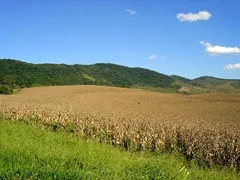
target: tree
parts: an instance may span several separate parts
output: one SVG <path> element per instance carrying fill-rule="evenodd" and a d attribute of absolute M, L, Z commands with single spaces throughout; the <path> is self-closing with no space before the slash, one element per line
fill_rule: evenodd
<path fill-rule="evenodd" d="M 12 94 L 12 88 L 11 90 L 8 86 L 0 85 L 0 94 Z"/>
<path fill-rule="evenodd" d="M 15 80 L 14 76 L 10 75 L 8 75 L 8 74 L 4 76 L 3 79 L 3 84 L 4 84 L 10 87 L 14 87 L 13 86 L 15 82 Z"/>

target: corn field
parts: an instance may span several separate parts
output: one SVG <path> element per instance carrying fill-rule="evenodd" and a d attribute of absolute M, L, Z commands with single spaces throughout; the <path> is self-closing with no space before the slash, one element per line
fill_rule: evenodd
<path fill-rule="evenodd" d="M 215 165 L 230 167 L 240 171 L 240 95 L 220 94 L 185 95 L 160 93 L 141 90 L 109 87 L 93 86 L 57 86 L 53 87 L 44 87 L 24 89 L 19 94 L 7 96 L 0 95 L 0 113 L 5 119 L 15 121 L 23 121 L 27 123 L 45 128 L 49 128 L 55 131 L 66 131 L 71 132 L 81 137 L 97 139 L 100 143 L 108 143 L 116 146 L 120 146 L 128 150 L 140 150 L 178 152 L 184 156 L 186 160 L 193 160 L 202 166 L 208 167 Z"/>

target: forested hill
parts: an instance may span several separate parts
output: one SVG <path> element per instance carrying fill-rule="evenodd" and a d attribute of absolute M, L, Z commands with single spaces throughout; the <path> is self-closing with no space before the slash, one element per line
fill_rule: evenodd
<path fill-rule="evenodd" d="M 61 85 L 78 85 L 82 84 L 105 85 L 123 87 L 144 87 L 166 89 L 170 90 L 196 93 L 209 92 L 240 92 L 240 80 L 234 80 L 222 79 L 206 76 L 200 77 L 192 80 L 176 75 L 168 76 L 151 70 L 140 68 L 133 68 L 107 63 L 99 63 L 92 65 L 86 65 L 46 64 L 33 64 L 15 60 L 7 59 L 0 59 L 0 84 L 10 85 L 13 84 L 22 87 L 42 86 Z"/>
<path fill-rule="evenodd" d="M 112 64 L 106 64 L 100 63 L 92 65 L 77 65 L 55 64 L 33 64 L 20 61 L 6 59 L 2 59 L 0 62 L 0 80 L 4 80 L 3 79 L 5 75 L 11 75 L 14 79 L 16 85 L 23 87 L 25 86 L 28 87 L 35 85 L 68 85 L 87 84 L 106 85 L 123 87 L 140 86 L 160 87 L 167 88 L 178 88 L 174 83 L 174 79 L 166 75 L 153 71 L 141 68 L 131 68 L 123 66 Z"/>

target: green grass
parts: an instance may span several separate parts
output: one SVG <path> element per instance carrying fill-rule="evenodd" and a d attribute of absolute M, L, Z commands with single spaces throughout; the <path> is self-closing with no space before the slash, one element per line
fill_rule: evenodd
<path fill-rule="evenodd" d="M 230 179 L 228 180 L 240 179 L 240 175 L 231 170 L 217 168 L 207 169 L 202 169 L 193 165 L 189 165 L 180 157 L 176 155 L 164 153 L 152 154 L 148 152 L 141 153 L 133 152 L 127 152 L 119 148 L 113 147 L 109 145 L 99 143 L 92 140 L 86 140 L 67 133 L 59 132 L 52 132 L 45 129 L 38 128 L 18 122 L 9 122 L 4 120 L 0 120 L 0 179 L 205 179 Z"/>
<path fill-rule="evenodd" d="M 84 74 L 83 73 L 83 77 L 91 81 L 96 81 L 96 79 L 92 77 L 88 76 L 90 75 Z"/>

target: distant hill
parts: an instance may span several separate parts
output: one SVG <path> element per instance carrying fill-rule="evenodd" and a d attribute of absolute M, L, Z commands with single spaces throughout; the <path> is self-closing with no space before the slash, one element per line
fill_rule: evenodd
<path fill-rule="evenodd" d="M 147 69 L 139 68 L 131 68 L 123 66 L 112 64 L 106 64 L 100 63 L 92 65 L 77 65 L 55 64 L 33 64 L 20 61 L 6 59 L 2 59 L 0 62 L 0 79 L 3 79 L 6 74 L 13 76 L 15 80 L 15 84 L 19 86 L 24 86 L 29 87 L 37 85 L 68 85 L 85 84 L 106 85 L 123 87 L 140 86 L 146 86 L 167 88 L 171 88 L 175 89 L 179 88 L 174 83 L 174 79 L 166 75 L 153 71 Z"/>
<path fill-rule="evenodd" d="M 229 79 L 222 79 L 209 76 L 204 76 L 197 78 L 191 81 L 191 84 L 198 86 L 206 87 L 207 88 L 215 87 L 221 85 L 223 85 L 227 83 L 239 82 L 239 80 Z"/>
<path fill-rule="evenodd" d="M 199 87 L 204 88 L 212 92 L 240 92 L 240 80 L 232 79 L 223 79 L 207 76 L 201 76 L 203 77 L 196 78 L 189 82 L 191 85 Z"/>
<path fill-rule="evenodd" d="M 172 75 L 169 77 L 172 77 L 174 79 L 175 83 L 176 84 L 180 86 L 181 87 L 185 86 L 187 82 L 188 84 L 191 80 L 187 78 L 176 75 Z"/>
<path fill-rule="evenodd" d="M 14 83 L 18 86 L 23 87 L 41 86 L 58 85 L 71 85 L 86 84 L 103 85 L 123 87 L 145 87 L 157 89 L 166 89 L 174 91 L 184 91 L 192 93 L 199 92 L 240 92 L 240 80 L 230 80 L 204 76 L 202 77 L 191 80 L 177 75 L 168 76 L 154 71 L 142 68 L 132 68 L 114 64 L 104 63 L 99 63 L 91 65 L 86 65 L 46 64 L 35 64 L 9 59 L 0 59 L 0 84 L 3 84 L 5 76 L 10 76 L 14 79 Z"/>

